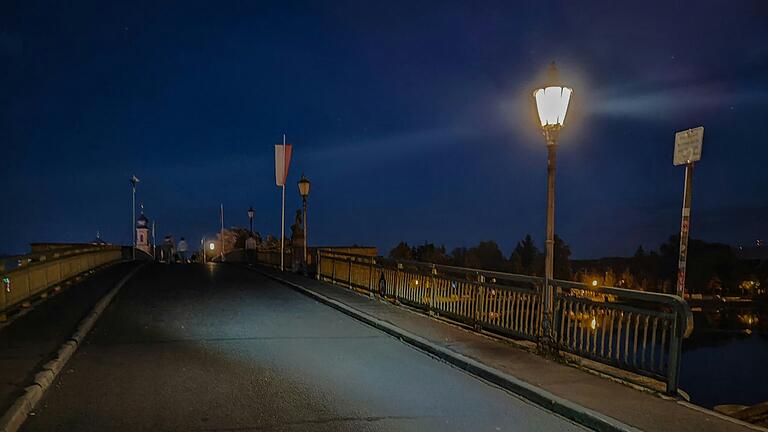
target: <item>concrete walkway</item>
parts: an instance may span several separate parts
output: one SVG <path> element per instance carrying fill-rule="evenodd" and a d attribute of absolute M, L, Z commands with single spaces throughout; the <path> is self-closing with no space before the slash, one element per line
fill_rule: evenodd
<path fill-rule="evenodd" d="M 260 272 L 284 280 L 349 308 L 352 314 L 358 313 L 366 320 L 381 321 L 427 341 L 436 347 L 476 361 L 586 409 L 609 417 L 623 424 L 645 431 L 712 432 L 751 431 L 764 429 L 738 422 L 711 411 L 684 402 L 667 399 L 595 375 L 582 370 L 545 359 L 522 349 L 509 342 L 479 334 L 411 310 L 343 288 L 293 274 L 266 268 L 258 268 Z"/>

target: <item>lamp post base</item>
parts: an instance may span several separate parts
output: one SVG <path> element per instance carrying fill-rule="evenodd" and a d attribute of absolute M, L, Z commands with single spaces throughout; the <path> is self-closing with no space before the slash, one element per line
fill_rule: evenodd
<path fill-rule="evenodd" d="M 542 317 L 542 325 L 541 334 L 537 340 L 537 352 L 546 357 L 552 359 L 557 359 L 561 358 L 559 351 L 556 344 L 551 326 L 551 315 L 545 312 Z"/>

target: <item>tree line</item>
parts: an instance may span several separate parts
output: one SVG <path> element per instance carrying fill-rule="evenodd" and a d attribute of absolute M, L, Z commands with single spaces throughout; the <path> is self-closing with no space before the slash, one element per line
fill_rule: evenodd
<path fill-rule="evenodd" d="M 672 235 L 655 250 L 646 251 L 642 246 L 638 247 L 634 255 L 630 257 L 610 257 L 588 260 L 571 260 L 571 247 L 561 238 L 555 235 L 554 252 L 554 275 L 556 279 L 571 280 L 603 286 L 613 286 L 655 292 L 674 293 L 678 267 L 679 235 Z M 754 296 L 764 294 L 768 281 L 768 261 L 741 259 L 733 248 L 725 244 L 708 242 L 697 239 L 689 239 L 686 286 L 688 293 Z M 402 241 L 389 252 L 389 257 L 398 260 L 407 260 L 536 276 L 542 276 L 544 272 L 544 252 L 536 244 L 531 235 L 527 235 L 519 241 L 509 255 L 505 255 L 494 240 L 482 241 L 472 247 L 456 247 L 448 253 L 445 246 L 426 242 L 412 246 Z"/>
<path fill-rule="evenodd" d="M 437 264 L 480 269 L 538 276 L 542 276 L 544 272 L 544 253 L 538 248 L 530 235 L 526 235 L 524 239 L 520 240 L 509 256 L 505 256 L 495 241 L 482 241 L 474 247 L 456 247 L 448 254 L 444 245 L 437 246 L 432 243 L 428 243 L 412 246 L 405 242 L 401 242 L 388 253 L 391 259 L 419 261 Z M 555 236 L 554 249 L 554 274 L 556 278 L 565 279 L 570 279 L 572 275 L 570 260 L 571 253 L 570 248 L 559 236 Z"/>

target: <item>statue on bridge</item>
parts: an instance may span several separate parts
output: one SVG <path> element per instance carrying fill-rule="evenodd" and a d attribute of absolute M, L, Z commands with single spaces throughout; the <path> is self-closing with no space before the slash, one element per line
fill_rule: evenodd
<path fill-rule="evenodd" d="M 295 221 L 291 227 L 291 244 L 294 245 L 298 244 L 303 247 L 304 232 L 303 227 L 303 223 L 302 212 L 300 209 L 296 211 Z"/>
<path fill-rule="evenodd" d="M 303 225 L 302 210 L 300 209 L 296 211 L 295 220 L 291 228 L 292 267 L 292 271 L 298 271 L 304 266 L 303 253 L 305 235 Z"/>

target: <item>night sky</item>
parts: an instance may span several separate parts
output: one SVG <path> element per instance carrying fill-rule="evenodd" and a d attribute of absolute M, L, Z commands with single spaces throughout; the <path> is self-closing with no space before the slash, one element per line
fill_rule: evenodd
<path fill-rule="evenodd" d="M 256 208 L 255 230 L 279 234 L 280 194 L 274 182 L 273 146 L 286 133 L 295 150 L 287 192 L 287 226 L 300 204 L 296 183 L 303 171 L 312 182 L 310 201 L 310 243 L 320 245 L 372 244 L 385 253 L 399 241 L 443 243 L 449 248 L 495 239 L 506 253 L 528 232 L 541 245 L 545 228 L 546 148 L 532 112 L 531 92 L 551 61 L 556 60 L 563 80 L 575 90 L 558 151 L 556 230 L 579 258 L 632 254 L 639 244 L 653 248 L 679 229 L 684 169 L 671 165 L 675 131 L 705 126 L 703 157 L 695 169 L 691 236 L 745 246 L 768 236 L 768 145 L 765 128 L 768 98 L 768 3 L 761 1 L 620 2 L 340 2 L 150 2 L 46 2 L 6 0 L 0 3 L 0 134 L 3 193 L 0 253 L 22 253 L 33 241 L 91 241 L 98 229 L 106 241 L 130 243 L 130 174 L 140 178 L 137 200 L 144 203 L 147 216 L 157 220 L 158 234 L 197 240 L 217 232 L 219 203 L 224 203 L 226 225 L 247 226 L 246 209 Z"/>

